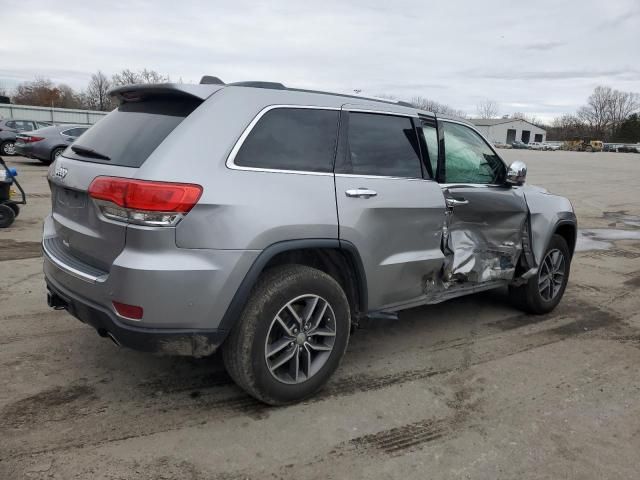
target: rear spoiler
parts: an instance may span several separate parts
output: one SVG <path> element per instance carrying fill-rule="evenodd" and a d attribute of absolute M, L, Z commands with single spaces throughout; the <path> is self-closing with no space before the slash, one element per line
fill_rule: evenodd
<path fill-rule="evenodd" d="M 185 97 L 203 101 L 225 85 L 217 84 L 185 84 L 166 83 L 162 84 L 136 84 L 123 86 L 112 89 L 107 93 L 111 96 L 123 102 L 134 102 L 153 97 Z"/>

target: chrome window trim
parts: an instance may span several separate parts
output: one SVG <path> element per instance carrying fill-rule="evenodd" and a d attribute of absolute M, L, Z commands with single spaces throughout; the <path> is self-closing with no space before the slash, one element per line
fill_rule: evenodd
<path fill-rule="evenodd" d="M 435 180 L 427 178 L 411 177 L 386 176 L 384 175 L 358 174 L 357 174 L 336 173 L 335 177 L 353 178 L 376 179 L 402 180 L 418 181 L 429 182 L 433 182 L 438 183 Z"/>
<path fill-rule="evenodd" d="M 413 119 L 419 118 L 417 114 L 403 113 L 386 111 L 382 110 L 377 110 L 361 108 L 356 107 L 354 108 L 347 106 L 343 109 L 344 111 L 358 113 L 366 113 L 396 116 Z"/>
<path fill-rule="evenodd" d="M 325 110 L 340 111 L 340 107 L 330 107 L 306 105 L 274 104 L 265 107 L 261 110 L 257 114 L 245 129 L 234 145 L 226 161 L 226 167 L 233 170 L 273 173 L 299 174 L 304 175 L 327 176 L 334 176 L 333 172 L 316 172 L 300 170 L 294 170 L 267 168 L 241 166 L 235 164 L 235 159 L 244 142 L 255 126 L 263 116 L 271 110 L 284 108 L 295 109 Z"/>

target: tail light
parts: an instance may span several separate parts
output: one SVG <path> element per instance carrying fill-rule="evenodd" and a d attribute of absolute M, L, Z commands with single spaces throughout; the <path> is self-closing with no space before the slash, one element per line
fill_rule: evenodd
<path fill-rule="evenodd" d="M 103 215 L 109 219 L 150 226 L 169 226 L 176 225 L 195 205 L 199 199 L 203 190 L 200 185 L 179 183 L 150 181 L 101 176 L 94 179 L 88 190 L 89 196 L 95 200 Z"/>
<path fill-rule="evenodd" d="M 17 140 L 19 140 L 24 143 L 32 143 L 44 140 L 44 137 L 35 136 L 23 135 L 19 137 L 17 137 Z"/>

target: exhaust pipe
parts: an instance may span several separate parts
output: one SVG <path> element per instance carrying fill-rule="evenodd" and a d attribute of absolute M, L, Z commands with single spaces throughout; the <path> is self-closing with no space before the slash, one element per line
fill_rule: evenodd
<path fill-rule="evenodd" d="M 68 303 L 62 298 L 56 294 L 48 290 L 47 293 L 47 305 L 55 310 L 66 310 L 68 307 Z"/>

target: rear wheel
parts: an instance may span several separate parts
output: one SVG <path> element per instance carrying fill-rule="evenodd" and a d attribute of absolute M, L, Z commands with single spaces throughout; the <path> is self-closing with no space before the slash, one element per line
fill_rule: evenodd
<path fill-rule="evenodd" d="M 46 164 L 50 164 L 54 161 L 64 152 L 65 148 L 66 147 L 58 147 L 60 148 L 56 148 L 52 151 L 50 160 L 41 160 L 42 162 Z"/>
<path fill-rule="evenodd" d="M 2 142 L 0 145 L 0 154 L 8 156 L 12 156 L 15 155 L 15 145 L 14 141 L 8 140 L 9 141 Z"/>
<path fill-rule="evenodd" d="M 564 293 L 567 283 L 570 270 L 570 253 L 566 242 L 562 236 L 554 234 L 540 264 L 538 274 L 530 279 L 527 284 L 517 287 L 510 287 L 509 292 L 512 302 L 519 308 L 530 313 L 543 314 L 550 312 L 558 305 Z"/>
<path fill-rule="evenodd" d="M 296 402 L 312 394 L 324 385 L 339 365 L 348 344 L 350 328 L 350 308 L 344 291 L 332 277 L 316 269 L 300 265 L 285 265 L 268 270 L 261 276 L 250 297 L 238 322 L 232 330 L 223 347 L 223 359 L 228 372 L 238 385 L 254 397 L 269 404 L 278 405 Z"/>
<path fill-rule="evenodd" d="M 15 215 L 14 211 L 11 207 L 6 204 L 0 204 L 0 228 L 6 228 L 12 225 L 15 219 Z"/>

